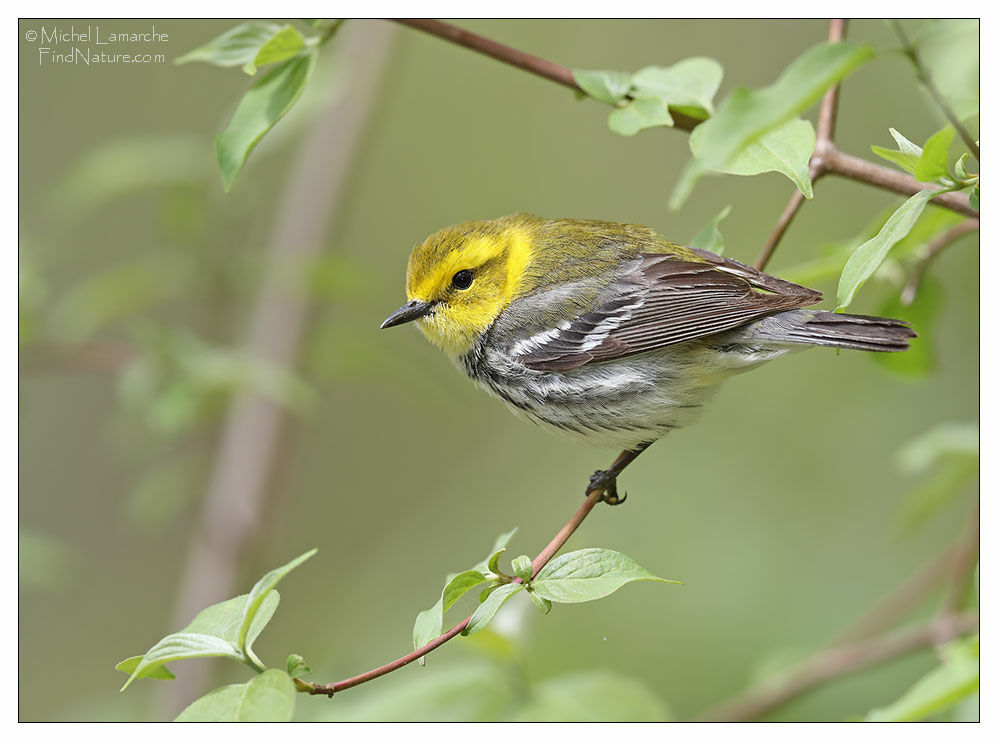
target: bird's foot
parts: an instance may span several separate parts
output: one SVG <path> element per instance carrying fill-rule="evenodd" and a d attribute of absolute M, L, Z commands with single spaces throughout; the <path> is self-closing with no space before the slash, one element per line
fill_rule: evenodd
<path fill-rule="evenodd" d="M 626 500 L 627 494 L 619 496 L 617 488 L 617 472 L 610 470 L 598 470 L 590 477 L 589 484 L 586 491 L 587 496 L 595 492 L 601 492 L 601 501 L 613 506 L 621 504 Z"/>

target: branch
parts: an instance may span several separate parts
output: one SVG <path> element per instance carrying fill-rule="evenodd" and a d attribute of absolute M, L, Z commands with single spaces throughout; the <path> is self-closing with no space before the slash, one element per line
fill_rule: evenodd
<path fill-rule="evenodd" d="M 816 151 L 826 172 L 910 197 L 923 190 L 937 190 L 941 187 L 931 183 L 923 183 L 904 173 L 868 162 L 860 158 L 843 153 L 833 146 L 820 153 Z M 978 217 L 979 213 L 971 207 L 967 195 L 955 192 L 947 192 L 933 199 L 931 203 L 971 217 Z"/>
<path fill-rule="evenodd" d="M 747 721 L 755 719 L 815 687 L 829 681 L 940 642 L 941 638 L 949 640 L 978 627 L 978 612 L 970 612 L 965 614 L 940 616 L 922 625 L 897 631 L 868 641 L 834 648 L 819 652 L 782 679 L 764 683 L 704 714 L 699 721 Z"/>
<path fill-rule="evenodd" d="M 975 231 L 980 228 L 980 219 L 972 218 L 953 226 L 930 242 L 924 256 L 914 267 L 902 291 L 900 299 L 903 305 L 910 305 L 914 301 L 923 277 L 932 261 L 947 247 L 968 232 Z"/>
<path fill-rule="evenodd" d="M 440 21 L 429 19 L 394 19 L 399 23 L 473 50 L 578 92 L 582 92 L 573 79 L 571 69 L 526 53 L 479 35 Z M 842 153 L 832 145 L 820 151 L 817 143 L 813 166 L 821 169 L 821 174 L 829 173 L 849 178 L 879 188 L 910 196 L 926 188 L 936 188 L 936 186 L 921 183 L 908 175 Z M 969 216 L 977 216 L 977 212 L 971 209 L 966 196 L 956 193 L 946 193 L 931 202 Z M 675 122 L 673 128 L 688 132 L 702 122 L 669 109 Z M 846 21 L 842 19 L 834 19 L 830 25 L 830 38 L 843 33 Z M 834 126 L 834 114 L 826 113 L 824 118 L 830 137 Z M 835 96 L 822 108 L 835 110 Z"/>
<path fill-rule="evenodd" d="M 980 162 L 980 153 L 978 145 L 948 104 L 930 76 L 929 72 L 923 64 L 916 48 L 909 40 L 898 20 L 892 20 L 891 24 L 903 47 L 902 51 L 915 67 L 918 79 L 924 84 L 934 101 L 957 132 L 976 159 Z"/>
<path fill-rule="evenodd" d="M 398 23 L 419 30 L 458 45 L 465 47 L 561 85 L 577 93 L 586 94 L 575 82 L 572 70 L 547 60 L 532 55 L 447 23 L 431 19 L 392 19 Z M 702 121 L 670 108 L 674 128 L 689 132 Z"/>
<path fill-rule="evenodd" d="M 462 622 L 424 646 L 390 663 L 353 677 L 333 683 L 325 684 L 313 684 L 299 679 L 296 684 L 299 692 L 306 692 L 312 695 L 326 695 L 331 698 L 337 693 L 375 679 L 400 668 L 424 656 L 452 639 L 464 630 L 472 617 L 470 614 Z M 585 501 L 565 525 L 532 563 L 535 576 L 546 565 L 584 520 L 596 504 L 601 501 L 603 494 L 599 489 L 589 492 Z M 513 582 L 521 582 L 518 577 Z"/>

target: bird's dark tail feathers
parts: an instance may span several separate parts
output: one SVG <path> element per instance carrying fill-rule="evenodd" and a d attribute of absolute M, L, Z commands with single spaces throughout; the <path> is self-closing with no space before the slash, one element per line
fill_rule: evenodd
<path fill-rule="evenodd" d="M 825 311 L 805 310 L 791 310 L 764 318 L 752 326 L 752 336 L 759 339 L 796 344 L 802 344 L 881 352 L 895 352 L 908 350 L 910 338 L 918 337 L 916 333 L 905 321 L 880 317 L 843 314 Z"/>

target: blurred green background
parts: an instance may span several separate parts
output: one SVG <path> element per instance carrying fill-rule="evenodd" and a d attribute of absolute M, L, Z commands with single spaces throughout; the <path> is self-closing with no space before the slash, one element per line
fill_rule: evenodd
<path fill-rule="evenodd" d="M 726 204 L 733 208 L 722 228 L 729 256 L 752 263 L 793 188 L 782 176 L 706 178 L 680 214 L 665 208 L 670 189 L 689 155 L 686 134 L 651 130 L 627 139 L 606 130 L 607 109 L 551 83 L 409 29 L 352 21 L 323 54 L 304 98 L 254 152 L 230 195 L 223 194 L 211 146 L 250 80 L 238 70 L 169 62 L 234 25 L 226 21 L 81 21 L 129 32 L 166 31 L 165 64 L 42 64 L 28 31 L 72 22 L 19 23 L 20 469 L 19 717 L 23 720 L 171 719 L 196 661 L 176 665 L 178 692 L 146 679 L 120 695 L 116 661 L 141 652 L 191 618 L 174 616 L 178 590 L 232 390 L 258 390 L 290 406 L 258 533 L 239 559 L 235 589 L 212 600 L 247 591 L 261 573 L 316 545 L 320 553 L 281 584 L 282 605 L 256 649 L 276 667 L 293 650 L 305 656 L 317 681 L 337 681 L 408 652 L 414 614 L 434 603 L 444 575 L 479 561 L 499 532 L 521 527 L 509 554 L 537 553 L 580 503 L 588 475 L 616 454 L 563 442 L 515 416 L 466 381 L 413 327 L 379 333 L 377 324 L 402 302 L 405 262 L 414 243 L 449 223 L 516 212 L 643 223 L 676 241 L 687 241 Z M 940 423 L 977 418 L 979 312 L 977 234 L 945 251 L 932 268 L 942 302 L 934 328 L 922 334 L 936 356 L 931 374 L 912 380 L 888 372 L 862 353 L 810 350 L 728 382 L 701 422 L 658 443 L 621 477 L 628 505 L 596 510 L 569 544 L 619 549 L 650 570 L 686 585 L 632 584 L 608 599 L 537 614 L 522 594 L 505 607 L 495 632 L 453 642 L 432 655 L 426 669 L 414 665 L 335 699 L 299 698 L 297 718 L 501 718 L 509 700 L 563 674 L 605 672 L 628 678 L 676 718 L 687 719 L 824 644 L 958 536 L 976 493 L 971 486 L 918 525 L 903 517 L 916 478 L 900 472 L 894 456 L 906 442 Z M 350 157 L 339 196 L 317 206 L 330 212 L 318 259 L 289 271 L 287 290 L 308 303 L 308 325 L 295 369 L 256 369 L 238 354 L 269 265 L 266 254 L 297 174 L 296 155 L 331 96 L 350 95 L 360 56 L 335 53 L 350 33 L 374 51 L 387 30 L 385 72 L 357 105 L 368 109 L 358 135 L 340 146 Z M 458 25 L 569 67 L 630 70 L 694 56 L 716 57 L 727 71 L 717 100 L 737 85 L 762 86 L 826 33 L 825 21 L 476 21 Z M 856 71 L 843 87 L 837 137 L 842 150 L 871 159 L 870 143 L 889 144 L 889 125 L 920 142 L 943 124 L 901 57 L 886 55 Z M 899 198 L 868 187 L 827 177 L 801 211 L 768 268 L 779 275 L 860 234 Z M 890 702 L 935 662 L 931 649 L 831 683 L 781 708 L 768 719 L 835 720 Z M 850 310 L 875 314 L 893 291 L 889 276 L 864 288 Z M 886 49 L 894 42 L 882 21 L 856 21 L 848 35 Z M 219 666 L 212 682 L 243 682 L 246 668 Z M 443 713 L 420 693 L 463 698 Z M 834 295 L 834 279 L 815 286 Z"/>

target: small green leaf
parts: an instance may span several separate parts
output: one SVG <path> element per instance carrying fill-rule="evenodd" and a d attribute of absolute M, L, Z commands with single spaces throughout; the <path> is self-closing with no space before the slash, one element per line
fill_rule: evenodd
<path fill-rule="evenodd" d="M 304 658 L 300 655 L 296 654 L 289 654 L 286 660 L 286 667 L 288 675 L 292 678 L 300 677 L 311 671 L 310 667 L 306 665 Z"/>
<path fill-rule="evenodd" d="M 226 193 L 230 190 L 237 175 L 248 157 L 262 137 L 285 115 L 299 98 L 312 72 L 317 56 L 316 49 L 312 48 L 275 66 L 252 85 L 240 101 L 225 130 L 216 137 L 215 149 Z"/>
<path fill-rule="evenodd" d="M 894 128 L 889 127 L 889 131 L 896 143 L 900 152 L 904 154 L 915 155 L 917 158 L 922 156 L 922 148 L 910 141 Z"/>
<path fill-rule="evenodd" d="M 254 75 L 259 67 L 280 62 L 296 55 L 305 48 L 306 42 L 300 33 L 292 26 L 286 25 L 264 44 L 259 50 L 253 59 L 244 65 L 243 70 L 250 75 Z"/>
<path fill-rule="evenodd" d="M 499 584 L 494 584 L 483 589 L 479 594 L 478 599 L 480 603 L 483 603 L 496 588 Z"/>
<path fill-rule="evenodd" d="M 891 705 L 873 710 L 864 717 L 867 722 L 903 722 L 923 720 L 940 713 L 954 706 L 963 699 L 978 691 L 979 685 L 979 635 L 952 642 L 943 648 L 944 655 L 942 664 L 929 672 L 906 692 L 901 698 Z"/>
<path fill-rule="evenodd" d="M 796 118 L 751 140 L 719 171 L 729 174 L 749 176 L 769 172 L 778 172 L 788 177 L 809 200 L 813 196 L 809 162 L 814 150 L 816 138 L 811 122 Z M 700 154 L 703 135 L 699 134 L 703 127 L 698 127 L 690 135 L 690 147 L 696 158 Z"/>
<path fill-rule="evenodd" d="M 682 584 L 678 582 L 661 578 L 647 571 L 627 556 L 617 551 L 598 548 L 589 548 L 568 553 L 555 558 L 540 571 L 532 583 L 532 589 L 540 596 L 559 603 L 572 603 L 589 601 L 607 596 L 626 584 L 635 581 L 655 581 Z"/>
<path fill-rule="evenodd" d="M 125 690 L 134 680 L 148 677 L 164 664 L 182 659 L 217 656 L 243 661 L 243 655 L 233 644 L 219 637 L 205 634 L 189 633 L 176 633 L 164 637 L 145 654 L 121 689 Z"/>
<path fill-rule="evenodd" d="M 546 615 L 551 611 L 552 603 L 551 601 L 538 595 L 532 590 L 528 590 L 528 595 L 540 613 Z"/>
<path fill-rule="evenodd" d="M 532 561 L 530 557 L 526 555 L 520 555 L 512 560 L 511 564 L 515 575 L 525 582 L 529 582 L 533 574 L 533 570 Z"/>
<path fill-rule="evenodd" d="M 967 164 L 971 156 L 968 152 L 964 152 L 955 163 L 954 170 L 957 180 L 964 181 L 968 180 L 974 176 L 970 174 L 967 169 Z"/>
<path fill-rule="evenodd" d="M 914 155 L 892 150 L 876 145 L 872 145 L 871 150 L 879 156 L 897 165 L 909 173 L 914 173 L 918 161 L 918 157 Z"/>
<path fill-rule="evenodd" d="M 284 576 L 317 553 L 318 549 L 312 549 L 278 568 L 271 570 L 258 581 L 251 590 L 245 603 L 243 616 L 237 636 L 237 646 L 244 651 L 251 650 L 252 640 L 250 630 L 256 615 L 267 596 Z"/>
<path fill-rule="evenodd" d="M 443 633 L 444 614 L 442 600 L 441 598 L 431 608 L 420 612 L 416 618 L 413 630 L 413 643 L 414 649 L 419 649 Z M 425 657 L 420 657 L 419 661 L 421 665 L 425 665 Z"/>
<path fill-rule="evenodd" d="M 980 211 L 979 192 L 979 187 L 977 184 L 972 190 L 969 196 L 969 204 L 975 211 Z"/>
<path fill-rule="evenodd" d="M 608 122 L 609 128 L 616 133 L 626 136 L 631 136 L 644 129 L 659 126 L 673 126 L 673 121 L 666 103 L 659 99 L 648 97 L 640 97 L 630 101 L 624 106 L 615 110 L 609 115 Z"/>
<path fill-rule="evenodd" d="M 856 292 L 865 281 L 875 272 L 895 244 L 906 236 L 919 217 L 928 201 L 941 192 L 934 190 L 924 190 L 909 198 L 895 211 L 875 237 L 862 244 L 850 257 L 841 275 L 837 291 L 838 309 L 843 309 L 851 303 Z"/>
<path fill-rule="evenodd" d="M 489 580 L 479 570 L 467 570 L 450 578 L 443 589 L 441 597 L 433 607 L 418 614 L 413 631 L 414 648 L 419 649 L 442 634 L 444 629 L 444 614 L 469 590 Z M 421 664 L 425 664 L 424 658 L 420 657 Z"/>
<path fill-rule="evenodd" d="M 815 45 L 792 62 L 772 85 L 755 91 L 739 88 L 733 91 L 719 107 L 717 114 L 701 125 L 701 154 L 688 163 L 675 188 L 669 205 L 675 210 L 686 200 L 697 181 L 708 172 L 723 170 L 750 141 L 779 126 L 819 100 L 826 90 L 843 79 L 855 68 L 874 56 L 871 46 L 842 41 Z"/>
<path fill-rule="evenodd" d="M 294 684 L 288 674 L 280 670 L 272 669 L 264 672 L 245 683 L 225 686 L 212 691 L 193 702 L 176 718 L 177 722 L 289 722 L 293 717 L 296 693 Z"/>
<path fill-rule="evenodd" d="M 626 97 L 631 85 L 631 75 L 622 72 L 602 70 L 573 70 L 573 76 L 576 83 L 586 94 L 595 99 L 610 104 L 615 104 Z"/>
<path fill-rule="evenodd" d="M 932 135 L 925 143 L 922 154 L 917 163 L 914 173 L 915 178 L 922 182 L 931 182 L 948 176 L 947 161 L 949 150 L 955 135 L 955 129 L 949 125 Z"/>
<path fill-rule="evenodd" d="M 502 553 L 506 550 L 507 546 L 519 529 L 515 527 L 514 529 L 497 537 L 489 556 L 474 568 L 481 572 L 490 572 L 494 574 L 498 574 L 498 561 Z"/>
<path fill-rule="evenodd" d="M 708 114 L 713 112 L 713 98 L 719 88 L 723 75 L 723 68 L 716 60 L 704 57 L 693 57 L 681 61 L 669 67 L 645 67 L 632 74 L 631 82 L 635 89 L 636 97 L 648 96 L 662 99 L 668 106 L 683 107 L 696 107 Z"/>
<path fill-rule="evenodd" d="M 262 21 L 251 21 L 234 27 L 206 44 L 191 51 L 175 60 L 175 64 L 179 65 L 195 61 L 200 61 L 223 67 L 230 67 L 243 65 L 254 60 L 262 46 L 281 31 L 281 26 L 275 23 Z"/>
<path fill-rule="evenodd" d="M 724 248 L 724 241 L 719 228 L 720 223 L 728 216 L 731 210 L 730 204 L 723 209 L 710 221 L 701 229 L 689 244 L 690 247 L 709 251 L 719 255 L 723 254 Z"/>
<path fill-rule="evenodd" d="M 515 583 L 508 583 L 499 586 L 493 590 L 485 601 L 480 604 L 470 619 L 468 624 L 462 634 L 466 636 L 474 634 L 487 626 L 503 603 L 513 595 L 520 591 L 525 589 L 523 585 Z"/>
<path fill-rule="evenodd" d="M 237 645 L 249 595 L 243 595 L 209 607 L 201 611 L 182 632 L 193 633 L 202 633 L 216 636 Z M 280 601 L 280 597 L 277 591 L 272 591 L 265 598 L 257 610 L 246 640 L 248 644 L 252 643 L 271 619 Z"/>
<path fill-rule="evenodd" d="M 143 655 L 128 658 L 116 664 L 115 669 L 130 675 L 137 669 L 143 658 Z M 157 679 L 174 679 L 175 675 L 165 666 L 159 666 L 144 676 Z"/>

